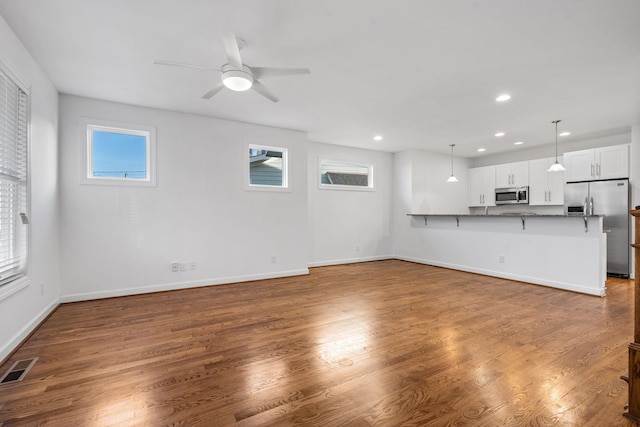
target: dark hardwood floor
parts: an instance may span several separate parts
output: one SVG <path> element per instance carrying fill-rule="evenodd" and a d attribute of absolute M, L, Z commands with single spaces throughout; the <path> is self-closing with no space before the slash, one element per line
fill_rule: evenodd
<path fill-rule="evenodd" d="M 2 367 L 2 374 L 15 360 L 40 357 L 23 382 L 0 385 L 0 425 L 5 426 L 260 426 L 264 425 L 345 426 L 633 426 L 622 416 L 627 400 L 627 385 L 619 377 L 627 373 L 628 345 L 632 338 L 632 281 L 609 278 L 607 297 L 603 298 L 395 260 L 310 269 L 311 275 L 61 305 Z"/>

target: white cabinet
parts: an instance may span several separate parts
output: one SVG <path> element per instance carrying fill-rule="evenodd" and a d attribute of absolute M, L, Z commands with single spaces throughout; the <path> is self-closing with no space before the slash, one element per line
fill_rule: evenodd
<path fill-rule="evenodd" d="M 468 194 L 468 204 L 470 207 L 485 206 L 495 206 L 495 190 L 496 166 L 485 166 L 487 167 L 473 168 L 468 170 L 469 191 Z"/>
<path fill-rule="evenodd" d="M 529 162 L 525 161 L 521 162 L 497 165 L 496 168 L 496 180 L 495 184 L 496 188 L 516 187 L 520 187 L 529 185 Z"/>
<path fill-rule="evenodd" d="M 566 170 L 565 173 L 567 182 L 578 181 L 594 180 L 595 164 L 595 150 L 591 149 L 589 150 L 584 150 L 572 152 L 568 152 L 564 154 L 564 165 Z"/>
<path fill-rule="evenodd" d="M 529 205 L 563 205 L 564 201 L 564 172 L 547 172 L 548 168 L 555 162 L 555 157 L 535 160 L 529 161 Z"/>
<path fill-rule="evenodd" d="M 629 178 L 629 144 L 619 145 L 564 153 L 564 159 L 566 171 L 565 175 L 568 182 L 623 178 Z"/>
<path fill-rule="evenodd" d="M 595 150 L 596 166 L 596 172 L 598 179 L 629 178 L 629 147 L 628 143 L 623 145 L 613 146 L 600 148 Z"/>

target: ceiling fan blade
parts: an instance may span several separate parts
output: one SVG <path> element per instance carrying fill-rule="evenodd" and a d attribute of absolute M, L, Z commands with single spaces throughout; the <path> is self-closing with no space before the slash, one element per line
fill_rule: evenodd
<path fill-rule="evenodd" d="M 239 48 L 237 40 L 235 34 L 231 32 L 223 32 L 223 43 L 226 55 L 230 64 L 237 68 L 238 70 L 242 70 L 242 62 Z"/>
<path fill-rule="evenodd" d="M 182 63 L 178 62 L 154 59 L 152 64 L 160 65 L 164 65 L 180 67 L 199 69 L 208 70 L 218 70 L 213 68 L 212 68 L 195 64 Z"/>
<path fill-rule="evenodd" d="M 254 78 L 260 78 L 282 76 L 295 75 L 310 74 L 310 68 L 281 68 L 259 67 L 250 67 Z"/>
<path fill-rule="evenodd" d="M 212 88 L 201 97 L 204 99 L 209 99 L 215 95 L 224 88 L 224 85 L 221 83 L 220 83 Z"/>
<path fill-rule="evenodd" d="M 257 80 L 254 79 L 253 84 L 251 88 L 255 91 L 259 93 L 267 98 L 273 102 L 276 103 L 279 101 L 277 97 L 272 93 L 263 85 Z"/>

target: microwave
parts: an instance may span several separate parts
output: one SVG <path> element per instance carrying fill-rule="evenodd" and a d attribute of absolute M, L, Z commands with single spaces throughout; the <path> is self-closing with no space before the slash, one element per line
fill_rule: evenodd
<path fill-rule="evenodd" d="M 495 189 L 495 205 L 520 204 L 529 204 L 529 186 L 524 187 L 510 188 L 499 188 Z"/>

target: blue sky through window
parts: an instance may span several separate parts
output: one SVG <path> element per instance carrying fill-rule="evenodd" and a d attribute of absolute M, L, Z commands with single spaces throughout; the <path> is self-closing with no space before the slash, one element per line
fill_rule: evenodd
<path fill-rule="evenodd" d="M 147 175 L 146 167 L 147 163 L 146 154 L 147 138 L 142 135 L 134 135 L 93 130 L 92 139 L 93 145 L 92 149 L 93 157 L 93 177 L 112 177 L 138 179 L 145 179 Z"/>

